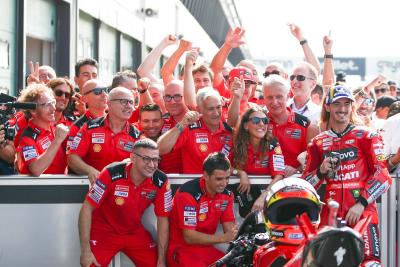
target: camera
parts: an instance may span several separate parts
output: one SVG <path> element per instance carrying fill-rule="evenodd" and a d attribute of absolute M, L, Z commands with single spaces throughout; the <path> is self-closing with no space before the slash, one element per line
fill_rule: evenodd
<path fill-rule="evenodd" d="M 0 98 L 0 106 L 4 107 L 0 110 L 0 125 L 4 126 L 2 130 L 3 130 L 5 135 L 5 139 L 10 141 L 14 140 L 14 139 L 16 132 L 15 126 L 10 124 L 9 120 L 13 117 L 16 111 L 16 109 L 36 109 L 36 103 L 27 102 L 25 103 L 19 102 L 15 102 L 16 98 L 5 94 L 1 93 Z"/>

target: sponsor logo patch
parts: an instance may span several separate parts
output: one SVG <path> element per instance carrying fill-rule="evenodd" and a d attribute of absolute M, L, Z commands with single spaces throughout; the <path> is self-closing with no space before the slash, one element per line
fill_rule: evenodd
<path fill-rule="evenodd" d="M 30 160 L 38 157 L 38 154 L 34 146 L 25 146 L 22 148 L 23 156 L 25 161 L 29 161 Z"/>

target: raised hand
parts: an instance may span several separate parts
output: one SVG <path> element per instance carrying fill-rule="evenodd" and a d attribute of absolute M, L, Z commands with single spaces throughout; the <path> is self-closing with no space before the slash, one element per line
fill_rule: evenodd
<path fill-rule="evenodd" d="M 236 48 L 245 43 L 243 39 L 242 41 L 242 38 L 245 32 L 245 30 L 239 27 L 236 27 L 234 30 L 230 29 L 229 29 L 225 39 L 225 44 L 231 47 L 232 48 Z"/>
<path fill-rule="evenodd" d="M 35 66 L 31 60 L 29 63 L 29 65 L 30 73 L 27 79 L 27 84 L 29 85 L 33 84 L 40 83 L 39 76 L 39 63 L 37 62 L 36 61 Z"/>

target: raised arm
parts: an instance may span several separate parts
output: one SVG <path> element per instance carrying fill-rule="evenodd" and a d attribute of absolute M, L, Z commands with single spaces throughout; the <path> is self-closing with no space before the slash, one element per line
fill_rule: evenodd
<path fill-rule="evenodd" d="M 246 31 L 238 26 L 235 30 L 229 29 L 229 30 L 226 36 L 225 41 L 217 53 L 214 57 L 210 65 L 211 70 L 213 71 L 214 75 L 213 86 L 217 86 L 223 81 L 222 70 L 225 63 L 232 49 L 238 47 L 245 42 L 241 39 Z"/>
<path fill-rule="evenodd" d="M 138 80 L 138 88 L 140 99 L 138 108 L 140 108 L 142 106 L 149 104 L 153 104 L 154 102 L 151 96 L 149 91 L 148 90 L 149 85 L 150 87 L 150 82 L 149 78 L 145 77 Z"/>
<path fill-rule="evenodd" d="M 164 49 L 170 45 L 175 44 L 176 42 L 176 37 L 172 35 L 168 35 L 151 51 L 143 61 L 137 70 L 137 72 L 140 76 L 141 77 L 147 77 L 153 82 L 159 82 L 159 78 L 155 77 L 152 72 L 157 62 L 160 58 Z"/>
<path fill-rule="evenodd" d="M 230 85 L 231 95 L 232 95 L 231 102 L 229 105 L 228 110 L 228 115 L 227 122 L 231 127 L 235 128 L 237 124 L 240 120 L 240 102 L 243 96 L 245 88 L 245 84 L 242 75 L 239 80 L 236 76 Z"/>
<path fill-rule="evenodd" d="M 196 100 L 196 95 L 194 82 L 192 73 L 193 67 L 196 61 L 198 56 L 199 50 L 200 49 L 196 48 L 194 49 L 193 49 L 187 53 L 186 58 L 184 70 L 184 95 L 185 103 L 190 110 L 196 110 L 197 105 Z"/>
<path fill-rule="evenodd" d="M 174 79 L 174 74 L 173 74 L 175 69 L 178 64 L 179 60 L 181 57 L 185 52 L 190 50 L 193 44 L 189 41 L 185 40 L 182 39 L 179 44 L 179 45 L 177 49 L 166 62 L 161 69 L 161 76 L 165 85 L 167 85 L 170 81 Z"/>
<path fill-rule="evenodd" d="M 334 83 L 334 70 L 333 61 L 332 48 L 333 40 L 328 36 L 324 36 L 323 40 L 324 56 L 323 78 L 322 85 L 325 95 L 328 87 L 329 89 Z"/>
<path fill-rule="evenodd" d="M 291 23 L 288 24 L 290 30 L 292 34 L 300 43 L 302 47 L 304 54 L 305 57 L 305 61 L 311 64 L 317 69 L 318 73 L 320 73 L 320 65 L 317 58 L 316 58 L 309 45 L 307 41 L 304 37 L 301 28 L 295 24 Z"/>

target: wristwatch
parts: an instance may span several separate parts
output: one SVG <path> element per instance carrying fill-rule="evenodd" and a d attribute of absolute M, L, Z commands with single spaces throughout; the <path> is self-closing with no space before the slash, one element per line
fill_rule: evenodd
<path fill-rule="evenodd" d="M 232 174 L 235 176 L 237 176 L 239 172 L 238 171 L 238 170 L 234 168 L 232 171 Z"/>

